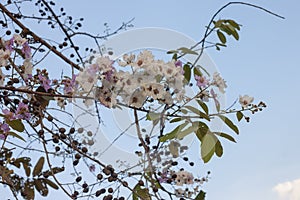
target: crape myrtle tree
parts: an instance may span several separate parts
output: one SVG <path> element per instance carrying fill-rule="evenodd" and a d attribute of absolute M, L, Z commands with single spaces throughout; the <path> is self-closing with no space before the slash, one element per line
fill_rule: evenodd
<path fill-rule="evenodd" d="M 132 27 L 132 20 L 122 23 L 118 29 L 112 31 L 106 23 L 102 35 L 82 31 L 84 19 L 68 15 L 64 8 L 56 6 L 55 1 L 41 0 L 8 0 L 0 2 L 0 38 L 0 184 L 16 199 L 34 199 L 39 195 L 47 197 L 50 191 L 60 190 L 71 199 L 89 198 L 114 199 L 205 199 L 205 192 L 200 188 L 209 178 L 209 172 L 204 172 L 202 177 L 194 173 L 192 159 L 188 153 L 189 147 L 181 143 L 185 138 L 192 135 L 196 138 L 200 151 L 196 155 L 206 163 L 214 156 L 222 157 L 223 151 L 221 140 L 235 141 L 233 134 L 239 134 L 239 129 L 235 124 L 241 120 L 249 122 L 249 116 L 262 110 L 266 105 L 262 101 L 254 102 L 254 97 L 242 95 L 228 108 L 222 108 L 219 97 L 225 93 L 227 84 L 217 71 L 211 74 L 204 67 L 196 64 L 203 54 L 205 48 L 215 48 L 219 50 L 227 45 L 227 38 L 231 37 L 238 40 L 241 25 L 232 19 L 220 19 L 219 12 L 231 5 L 242 5 L 257 8 L 275 16 L 281 17 L 261 7 L 243 2 L 229 2 L 213 15 L 204 31 L 203 37 L 193 47 L 182 47 L 168 51 L 169 60 L 157 59 L 150 50 L 126 54 L 114 60 L 109 53 L 105 55 L 101 52 L 101 43 L 111 36 Z M 135 126 L 136 150 L 131 154 L 139 160 L 136 166 L 125 165 L 120 158 L 117 163 L 107 163 L 99 158 L 99 152 L 91 151 L 91 146 L 96 145 L 95 136 L 97 132 L 81 125 L 80 117 L 71 111 L 75 107 L 87 113 L 93 112 L 100 127 L 105 123 L 105 115 L 101 115 L 103 110 L 129 109 L 133 118 L 131 126 Z M 212 120 L 220 120 L 231 132 L 213 129 L 211 124 Z M 188 55 L 193 55 L 196 62 L 187 62 L 183 59 Z M 151 124 L 152 129 L 146 131 L 142 124 L 146 121 Z M 196 91 L 191 95 L 185 91 L 192 86 Z M 81 40 L 85 40 L 85 45 L 90 42 L 88 46 L 81 45 Z M 35 30 L 31 27 L 42 27 Z"/>

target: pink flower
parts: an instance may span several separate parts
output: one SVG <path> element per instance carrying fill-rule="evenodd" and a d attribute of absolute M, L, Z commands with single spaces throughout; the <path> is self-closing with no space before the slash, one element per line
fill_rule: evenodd
<path fill-rule="evenodd" d="M 14 38 L 9 39 L 11 40 L 6 41 L 5 45 L 5 49 L 10 51 L 11 53 L 13 50 L 13 48 Z"/>
<path fill-rule="evenodd" d="M 9 120 L 10 121 L 14 120 L 15 119 L 16 119 L 15 113 L 14 113 L 7 109 L 6 109 L 2 110 L 2 111 L 5 116 L 5 118 Z"/>
<path fill-rule="evenodd" d="M 64 93 L 67 94 L 72 94 L 77 87 L 76 80 L 77 75 L 73 75 L 72 78 L 73 79 L 69 79 L 63 80 L 62 84 L 63 83 L 64 85 Z"/>
<path fill-rule="evenodd" d="M 51 81 L 42 75 L 40 74 L 39 73 L 38 77 L 41 82 L 41 83 L 46 91 L 47 93 L 48 89 L 50 89 L 51 88 L 50 83 Z"/>
<path fill-rule="evenodd" d="M 17 109 L 15 115 L 16 113 L 16 119 L 20 119 L 29 120 L 31 116 L 29 112 L 28 105 L 23 103 L 24 102 L 20 102 Z"/>
<path fill-rule="evenodd" d="M 22 46 L 22 53 L 24 53 L 26 59 L 31 58 L 31 49 L 29 45 L 28 46 L 28 42 L 25 42 Z"/>
<path fill-rule="evenodd" d="M 209 82 L 206 78 L 205 76 L 201 76 L 195 75 L 195 79 L 197 82 L 197 86 L 200 87 L 206 87 L 207 86 Z"/>
<path fill-rule="evenodd" d="M 168 172 L 163 172 L 157 180 L 161 183 L 165 183 L 169 180 L 168 176 Z"/>
<path fill-rule="evenodd" d="M 178 67 L 182 67 L 182 63 L 183 64 L 180 60 L 178 60 L 175 62 L 175 66 Z"/>
<path fill-rule="evenodd" d="M 4 140 L 6 138 L 7 134 L 8 133 L 10 129 L 8 125 L 9 124 L 3 123 L 0 122 L 0 139 Z"/>

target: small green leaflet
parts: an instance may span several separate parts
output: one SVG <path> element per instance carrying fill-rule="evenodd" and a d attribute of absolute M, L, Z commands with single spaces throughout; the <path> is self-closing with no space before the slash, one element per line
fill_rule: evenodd
<path fill-rule="evenodd" d="M 178 133 L 176 136 L 177 139 L 182 139 L 186 136 L 193 132 L 197 131 L 198 129 L 198 127 L 197 123 L 193 123 L 192 126 L 191 126 L 184 130 L 179 132 Z"/>
<path fill-rule="evenodd" d="M 146 115 L 146 119 L 152 121 L 159 119 L 160 119 L 161 115 L 160 113 L 150 112 Z"/>
<path fill-rule="evenodd" d="M 233 124 L 233 122 L 228 118 L 222 115 L 216 115 L 222 120 L 223 120 L 226 125 L 230 128 L 237 134 L 239 134 L 239 130 L 237 126 Z"/>
<path fill-rule="evenodd" d="M 9 121 L 11 120 L 6 120 L 6 123 L 13 129 L 19 132 L 23 132 L 25 130 L 25 126 L 24 125 L 20 119 L 15 119 L 17 120 L 13 120 Z"/>
<path fill-rule="evenodd" d="M 236 143 L 235 139 L 230 135 L 222 132 L 212 132 L 215 134 L 221 137 L 228 139 L 228 140 Z"/>
<path fill-rule="evenodd" d="M 218 37 L 223 44 L 225 44 L 227 40 L 226 39 L 225 35 L 219 30 L 217 30 L 217 33 Z"/>
<path fill-rule="evenodd" d="M 205 197 L 206 193 L 205 192 L 201 190 L 197 196 L 196 195 L 195 200 L 205 200 Z"/>
<path fill-rule="evenodd" d="M 183 67 L 185 80 L 188 82 L 186 83 L 189 83 L 191 78 L 191 69 L 189 65 L 187 64 L 186 63 Z"/>
<path fill-rule="evenodd" d="M 208 116 L 209 110 L 207 105 L 205 105 L 207 104 L 200 100 L 197 100 L 197 102 L 205 112 Z"/>
<path fill-rule="evenodd" d="M 175 117 L 177 118 L 172 118 L 174 119 L 170 120 L 170 123 L 173 123 L 178 122 L 182 120 L 184 120 L 180 117 Z"/>
<path fill-rule="evenodd" d="M 198 53 L 197 52 L 185 47 L 180 47 L 182 48 L 177 49 L 181 51 L 181 53 L 186 54 L 198 55 Z"/>
<path fill-rule="evenodd" d="M 242 121 L 241 120 L 244 116 L 242 112 L 241 111 L 237 111 L 239 112 L 236 112 L 236 116 L 238 120 L 238 121 Z"/>
<path fill-rule="evenodd" d="M 159 138 L 160 142 L 164 142 L 168 140 L 173 139 L 178 136 L 176 135 L 184 128 L 190 123 L 186 122 L 182 123 L 184 124 L 179 125 L 172 131 Z"/>
<path fill-rule="evenodd" d="M 203 118 L 209 121 L 210 121 L 210 117 L 206 114 L 202 112 L 194 107 L 188 105 L 183 108 L 186 108 L 196 114 L 199 115 L 200 118 Z"/>
<path fill-rule="evenodd" d="M 151 200 L 151 197 L 147 188 L 142 189 L 140 185 L 138 183 L 133 189 L 132 196 L 133 200 L 140 200 L 138 199 L 145 200 Z"/>
<path fill-rule="evenodd" d="M 233 20 L 227 20 L 228 23 L 232 26 L 238 30 L 240 30 L 240 25 L 238 24 Z"/>
<path fill-rule="evenodd" d="M 22 137 L 14 132 L 10 132 L 12 131 L 8 132 L 7 134 L 17 138 L 25 142 L 27 141 Z"/>
<path fill-rule="evenodd" d="M 212 158 L 212 157 L 215 152 L 215 147 L 216 143 L 218 140 L 215 135 L 214 135 L 210 133 L 208 134 L 207 134 L 203 137 L 201 145 L 201 157 L 205 164 L 206 163 Z"/>
<path fill-rule="evenodd" d="M 223 154 L 223 148 L 220 141 L 218 140 L 216 143 L 215 148 L 215 152 L 218 157 L 221 157 Z"/>

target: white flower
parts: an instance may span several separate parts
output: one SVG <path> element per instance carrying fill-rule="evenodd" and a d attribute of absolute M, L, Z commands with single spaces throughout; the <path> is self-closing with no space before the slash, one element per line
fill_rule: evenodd
<path fill-rule="evenodd" d="M 147 96 L 146 96 L 144 91 L 137 89 L 139 90 L 134 91 L 134 92 L 130 98 L 129 103 L 129 105 L 133 106 L 137 108 L 141 108 L 143 105 L 145 101 Z"/>
<path fill-rule="evenodd" d="M 182 186 L 184 184 L 193 184 L 194 182 L 194 178 L 192 174 L 186 171 L 180 171 L 176 173 L 176 177 L 175 181 L 177 186 Z"/>
<path fill-rule="evenodd" d="M 81 86 L 85 92 L 90 92 L 97 80 L 97 75 L 92 73 L 91 74 L 88 68 L 84 69 L 83 71 L 79 72 L 78 77 L 77 75 L 76 80 Z"/>
<path fill-rule="evenodd" d="M 61 109 L 65 110 L 65 100 L 63 98 L 59 97 L 54 97 L 54 98 L 57 102 L 57 107 L 58 105 Z"/>
<path fill-rule="evenodd" d="M 118 60 L 118 64 L 123 67 L 127 66 L 128 65 L 133 65 L 133 64 L 135 60 L 135 55 L 133 54 L 127 55 L 129 54 L 124 54 L 123 56 L 123 60 Z"/>
<path fill-rule="evenodd" d="M 10 58 L 10 53 L 12 53 L 8 50 L 3 51 L 3 49 L 0 49 L 0 67 L 2 66 L 6 66 L 8 62 L 9 56 Z"/>
<path fill-rule="evenodd" d="M 212 84 L 214 84 L 218 87 L 220 92 L 225 93 L 225 90 L 223 89 L 227 88 L 226 81 L 221 77 L 219 73 L 215 72 L 214 71 L 213 77 L 214 83 Z"/>
<path fill-rule="evenodd" d="M 14 34 L 13 39 L 14 37 L 14 42 L 15 40 L 16 44 L 21 46 L 27 42 L 27 39 L 23 38 L 18 34 Z"/>
<path fill-rule="evenodd" d="M 246 108 L 253 102 L 254 98 L 255 97 L 251 97 L 247 95 L 241 96 L 240 94 L 239 99 L 239 103 L 243 106 L 241 107 Z"/>
<path fill-rule="evenodd" d="M 179 188 L 175 190 L 175 193 L 176 197 L 180 197 L 184 196 L 185 192 L 183 189 Z"/>
<path fill-rule="evenodd" d="M 102 57 L 98 57 L 96 61 L 96 62 L 99 67 L 99 71 L 102 73 L 104 73 L 112 70 L 112 65 L 113 61 L 108 58 L 110 57 L 106 57 L 100 56 Z"/>
<path fill-rule="evenodd" d="M 152 64 L 154 60 L 154 56 L 153 55 L 150 51 L 146 50 L 145 50 L 139 54 L 137 58 L 136 63 L 135 62 L 136 67 L 143 67 L 149 65 L 151 65 Z"/>

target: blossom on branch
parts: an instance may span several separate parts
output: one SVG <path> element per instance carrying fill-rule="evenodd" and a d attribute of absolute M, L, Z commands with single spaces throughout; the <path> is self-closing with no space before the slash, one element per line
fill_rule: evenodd
<path fill-rule="evenodd" d="M 241 96 L 240 94 L 239 99 L 239 103 L 243 106 L 241 107 L 246 108 L 253 102 L 254 98 L 255 97 L 251 97 L 247 95 Z"/>
<path fill-rule="evenodd" d="M 8 61 L 11 53 L 9 50 L 6 50 L 0 49 L 0 67 L 3 66 L 4 66 L 8 65 Z"/>
<path fill-rule="evenodd" d="M 50 80 L 41 74 L 39 74 L 38 77 L 42 85 L 46 92 L 51 88 L 50 83 L 52 82 Z"/>
<path fill-rule="evenodd" d="M 29 112 L 28 105 L 23 103 L 24 102 L 20 102 L 18 105 L 17 109 L 15 115 L 16 113 L 16 119 L 20 119 L 29 120 L 31 116 L 31 114 Z"/>
<path fill-rule="evenodd" d="M 213 75 L 213 80 L 215 81 L 212 83 L 218 87 L 220 92 L 225 93 L 225 88 L 227 88 L 227 85 L 225 80 L 221 77 L 219 73 L 215 72 Z"/>

